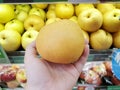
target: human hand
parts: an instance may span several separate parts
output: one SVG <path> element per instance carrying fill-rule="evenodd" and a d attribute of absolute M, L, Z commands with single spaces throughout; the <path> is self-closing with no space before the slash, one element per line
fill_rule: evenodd
<path fill-rule="evenodd" d="M 89 47 L 88 43 L 86 43 L 84 51 L 82 55 L 77 62 L 76 62 L 72 64 L 58 64 L 50 62 L 47 61 L 42 58 L 38 58 L 38 57 L 35 45 L 35 41 L 31 43 L 26 49 L 24 61 L 25 62 L 25 66 L 27 77 L 27 81 L 26 90 L 72 90 L 72 89 L 75 85 L 79 77 L 85 63 L 88 57 L 89 53 Z"/>

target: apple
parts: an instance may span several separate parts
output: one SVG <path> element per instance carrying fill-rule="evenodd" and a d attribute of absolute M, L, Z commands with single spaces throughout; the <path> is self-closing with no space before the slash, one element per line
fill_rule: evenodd
<path fill-rule="evenodd" d="M 8 88 L 13 89 L 17 88 L 19 86 L 19 82 L 17 80 L 13 80 L 13 81 L 6 82 Z"/>
<path fill-rule="evenodd" d="M 118 31 L 112 34 L 113 38 L 113 46 L 116 48 L 120 48 L 120 42 L 119 44 L 120 40 L 120 31 Z"/>
<path fill-rule="evenodd" d="M 102 25 L 103 21 L 103 17 L 100 11 L 94 8 L 89 8 L 91 9 L 87 9 L 81 12 L 78 17 L 78 22 L 81 28 L 82 29 L 89 32 L 93 32 L 98 30 Z"/>
<path fill-rule="evenodd" d="M 61 20 L 61 19 L 56 17 L 55 19 L 54 17 L 52 18 L 47 19 L 45 24 L 47 25 L 54 22 Z"/>
<path fill-rule="evenodd" d="M 47 3 L 40 3 L 38 4 L 31 4 L 33 8 L 34 7 L 42 9 L 46 9 L 48 5 Z"/>
<path fill-rule="evenodd" d="M 113 40 L 112 35 L 108 32 L 102 29 L 100 29 L 96 31 L 91 33 L 90 36 L 90 43 L 91 47 L 95 50 L 105 50 L 110 48 L 113 42 Z"/>
<path fill-rule="evenodd" d="M 111 61 L 105 61 L 103 62 L 106 68 L 107 74 L 106 76 L 111 77 L 113 76 L 112 68 L 112 64 Z"/>
<path fill-rule="evenodd" d="M 48 8 L 46 9 L 51 10 L 55 10 L 56 4 L 48 4 Z"/>
<path fill-rule="evenodd" d="M 16 80 L 20 83 L 26 83 L 27 81 L 27 79 L 25 69 L 22 69 L 22 68 L 18 70 L 16 74 Z"/>
<path fill-rule="evenodd" d="M 58 3 L 57 5 L 56 3 L 55 11 L 56 15 L 58 18 L 67 19 L 73 16 L 74 12 L 74 8 L 73 4 L 69 3 Z"/>
<path fill-rule="evenodd" d="M 111 9 L 115 9 L 115 6 L 111 3 L 100 3 L 96 5 L 96 8 L 103 14 L 107 12 L 113 10 Z"/>
<path fill-rule="evenodd" d="M 5 28 L 4 24 L 0 23 L 0 31 L 4 30 Z"/>
<path fill-rule="evenodd" d="M 75 15 L 78 16 L 79 14 L 80 12 L 81 14 L 81 11 L 92 8 L 94 8 L 94 5 L 93 4 L 85 3 L 86 4 L 82 3 L 84 4 L 81 3 L 80 4 L 76 4 L 75 7 Z"/>
<path fill-rule="evenodd" d="M 76 23 L 78 23 L 78 19 L 77 16 L 73 16 L 68 19 L 71 20 Z"/>
<path fill-rule="evenodd" d="M 15 4 L 9 4 L 13 9 L 14 11 L 15 9 Z"/>
<path fill-rule="evenodd" d="M 31 8 L 32 7 L 28 4 L 16 4 L 16 9 L 18 10 L 22 10 L 28 12 L 29 12 L 29 11 Z"/>
<path fill-rule="evenodd" d="M 15 17 L 15 13 L 13 8 L 8 4 L 0 4 L 0 23 L 6 23 L 11 20 Z"/>
<path fill-rule="evenodd" d="M 0 44 L 4 49 L 6 52 L 11 51 L 15 51 L 20 47 L 21 43 L 21 36 L 17 31 L 13 30 L 4 30 L 0 32 Z"/>
<path fill-rule="evenodd" d="M 23 21 L 27 18 L 28 14 L 26 11 L 22 10 L 18 10 L 16 13 L 16 19 L 21 20 L 19 21 L 25 22 Z"/>
<path fill-rule="evenodd" d="M 114 3 L 114 6 L 119 9 L 120 9 L 120 3 Z"/>
<path fill-rule="evenodd" d="M 5 24 L 5 30 L 8 29 L 6 30 L 11 30 L 9 29 L 14 30 L 21 34 L 24 32 L 24 27 L 23 22 L 17 19 L 14 19 L 10 21 Z"/>
<path fill-rule="evenodd" d="M 10 67 L 3 67 L 2 71 L 0 72 L 2 72 L 0 76 L 1 77 L 1 81 L 4 82 L 9 82 L 15 80 L 16 80 L 16 72 L 18 72 L 14 69 Z"/>
<path fill-rule="evenodd" d="M 39 32 L 35 30 L 28 30 L 22 35 L 21 44 L 22 42 L 22 46 L 25 50 L 27 46 L 28 45 L 33 41 L 35 40 Z"/>
<path fill-rule="evenodd" d="M 51 18 L 55 18 L 56 16 L 56 15 L 54 10 L 48 10 L 46 13 L 46 17 L 47 19 Z"/>
<path fill-rule="evenodd" d="M 24 22 L 24 26 L 25 30 L 29 30 L 33 29 L 34 30 L 39 31 L 45 24 L 44 20 L 39 16 L 34 14 L 30 15 L 26 18 Z"/>
<path fill-rule="evenodd" d="M 107 73 L 105 65 L 102 63 L 101 64 L 92 66 L 92 70 L 96 72 L 96 73 L 102 77 L 107 75 Z"/>
<path fill-rule="evenodd" d="M 86 41 L 87 40 L 89 43 L 89 35 L 87 31 L 82 30 L 83 34 L 83 35 Z"/>
<path fill-rule="evenodd" d="M 102 28 L 107 31 L 112 33 L 115 32 L 119 31 L 120 29 L 120 9 L 113 9 L 110 11 L 106 12 L 103 16 L 103 23 Z"/>
<path fill-rule="evenodd" d="M 25 85 L 26 87 L 27 80 L 26 73 L 25 69 L 22 68 L 18 70 L 16 75 L 16 79 L 24 89 Z"/>
<path fill-rule="evenodd" d="M 44 21 L 46 18 L 46 14 L 44 10 L 39 8 L 33 8 L 29 11 L 29 15 L 30 15 L 34 14 L 40 16 Z"/>
<path fill-rule="evenodd" d="M 85 82 L 88 82 L 86 83 L 90 84 L 99 85 L 97 86 L 101 85 L 102 81 L 100 77 L 96 72 L 92 70 L 88 70 L 85 76 Z"/>

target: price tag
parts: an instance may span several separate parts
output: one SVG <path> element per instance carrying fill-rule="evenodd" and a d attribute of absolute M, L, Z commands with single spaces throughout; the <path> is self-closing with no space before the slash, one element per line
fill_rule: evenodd
<path fill-rule="evenodd" d="M 112 55 L 111 60 L 112 58 L 112 70 L 114 74 L 117 78 L 118 79 L 120 80 L 120 49 L 114 49 Z"/>
<path fill-rule="evenodd" d="M 6 53 L 0 44 L 0 64 L 9 64 L 10 62 L 10 61 Z"/>

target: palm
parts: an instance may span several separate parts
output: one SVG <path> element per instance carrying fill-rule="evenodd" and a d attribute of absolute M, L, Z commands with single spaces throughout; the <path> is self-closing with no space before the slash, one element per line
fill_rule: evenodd
<path fill-rule="evenodd" d="M 52 63 L 42 59 L 43 58 L 38 58 L 36 53 L 37 53 L 35 48 L 35 44 L 34 44 L 32 45 L 30 46 L 32 47 L 28 47 L 27 51 L 26 49 L 25 60 L 25 65 L 27 72 L 27 84 L 31 86 L 38 86 L 40 85 L 46 87 L 46 86 L 52 89 L 48 89 L 50 90 L 71 90 L 72 88 L 76 83 L 77 79 L 78 79 L 85 62 L 86 62 L 87 57 L 89 52 L 89 48 L 86 46 L 85 50 L 82 56 L 81 57 L 76 63 L 72 64 L 60 64 Z"/>
<path fill-rule="evenodd" d="M 78 80 L 79 73 L 73 64 L 64 65 L 62 64 L 56 64 L 48 62 L 44 60 L 40 60 L 36 58 L 36 62 L 37 61 L 35 66 L 33 66 L 34 68 L 35 69 L 30 72 L 29 72 L 28 76 L 29 75 L 34 77 L 29 79 L 32 84 L 35 83 L 35 84 L 38 83 L 43 83 L 43 81 L 46 85 L 50 83 L 55 86 L 56 86 L 56 90 L 58 88 L 62 88 L 59 90 L 65 90 L 63 89 L 67 87 L 66 86 L 69 86 L 66 88 L 69 88 L 66 90 L 70 90 L 71 86 L 72 88 L 75 82 L 76 83 L 77 78 Z M 31 63 L 32 65 L 29 66 L 33 67 L 31 66 L 35 64 Z M 64 85 L 65 85 L 65 86 L 61 86 Z M 34 83 L 33 81 L 34 79 Z M 67 83 L 68 85 L 66 85 Z M 37 77 L 39 78 L 36 78 Z M 72 83 L 69 83 L 70 82 Z"/>

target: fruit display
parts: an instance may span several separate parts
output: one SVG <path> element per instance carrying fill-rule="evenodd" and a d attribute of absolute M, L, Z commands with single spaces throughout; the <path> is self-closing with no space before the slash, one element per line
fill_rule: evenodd
<path fill-rule="evenodd" d="M 13 65 L 0 65 L 0 78 L 1 76 L 0 81 L 1 85 L 4 87 L 12 88 L 12 89 L 17 87 L 21 87 L 19 86 L 24 87 L 27 81 L 26 77 L 25 68 L 24 70 L 23 65 L 11 64 Z"/>
<path fill-rule="evenodd" d="M 25 51 L 26 47 L 33 41 L 36 40 L 36 47 L 38 54 L 47 60 L 51 62 L 66 64 L 75 62 L 79 57 L 82 53 L 84 49 L 85 39 L 87 40 L 90 47 L 90 49 L 97 51 L 102 51 L 115 48 L 120 48 L 120 3 L 78 3 L 74 4 L 70 3 L 40 3 L 36 4 L 36 3 L 31 4 L 25 3 L 27 4 L 19 4 L 13 3 L 15 4 L 0 4 L 0 46 L 2 46 L 4 50 L 8 53 L 16 51 Z M 82 72 L 79 77 L 78 82 L 81 86 L 88 85 L 99 86 L 116 85 L 120 85 L 120 81 L 114 74 L 112 70 L 111 63 L 110 61 L 105 61 L 103 56 L 103 61 L 96 61 L 100 59 L 98 57 L 95 62 L 87 62 L 84 67 Z M 8 88 L 25 87 L 27 81 L 26 74 L 24 67 L 24 65 L 0 65 L 0 84 Z"/>
<path fill-rule="evenodd" d="M 80 75 L 79 82 L 81 83 L 82 81 L 82 84 L 88 84 L 97 86 L 112 85 L 120 85 L 120 80 L 118 79 L 117 78 L 114 74 L 112 70 L 112 65 L 111 61 L 102 61 L 98 62 L 90 62 L 86 63 L 86 64 L 83 69 L 82 73 Z"/>
<path fill-rule="evenodd" d="M 84 36 L 88 39 L 89 43 L 91 49 L 98 50 L 104 50 L 114 48 L 118 48 L 120 47 L 119 43 L 116 42 L 119 41 L 119 35 L 113 33 L 118 33 L 120 29 L 120 12 L 119 3 L 94 3 L 80 3 L 76 4 L 68 3 L 40 3 L 38 4 L 1 4 L 0 7 L 0 34 L 5 33 L 4 31 L 9 30 L 13 30 L 19 33 L 21 35 L 15 34 L 17 35 L 15 36 L 20 38 L 19 42 L 15 42 L 18 44 L 19 44 L 16 49 L 16 47 L 13 47 L 13 49 L 9 49 L 9 45 L 15 45 L 11 43 L 13 42 L 15 38 L 11 35 L 11 39 L 7 39 L 9 37 L 9 33 L 4 36 L 5 37 L 0 37 L 0 44 L 2 45 L 6 52 L 10 51 L 14 51 L 25 50 L 25 48 L 27 45 L 27 43 L 29 43 L 36 39 L 37 35 L 38 34 L 34 33 L 34 36 L 29 36 L 30 40 L 26 40 L 24 44 L 23 42 L 24 38 L 26 38 L 24 34 L 25 33 L 30 30 L 35 30 L 39 32 L 43 27 L 54 22 L 56 22 L 60 20 L 67 19 L 72 21 L 78 24 L 79 26 L 85 33 L 83 31 Z M 8 42 L 9 43 L 4 43 L 2 42 L 7 40 Z M 103 31 L 99 36 L 99 34 L 101 30 Z M 100 37 L 103 36 L 105 37 Z M 98 44 L 93 44 L 96 43 Z"/>
<path fill-rule="evenodd" d="M 77 86 L 81 86 L 90 85 L 97 87 L 102 86 L 113 85 L 111 86 L 116 85 L 120 85 L 120 80 L 116 77 L 112 71 L 112 66 L 110 65 L 112 65 L 111 61 L 101 61 L 99 62 L 87 62 L 84 67 L 82 71 L 78 80 Z M 0 78 L 1 76 L 0 82 L 3 87 L 15 88 L 20 87 L 24 88 L 26 84 L 27 80 L 26 73 L 24 66 L 24 64 L 13 64 L 9 65 L 0 65 Z"/>

